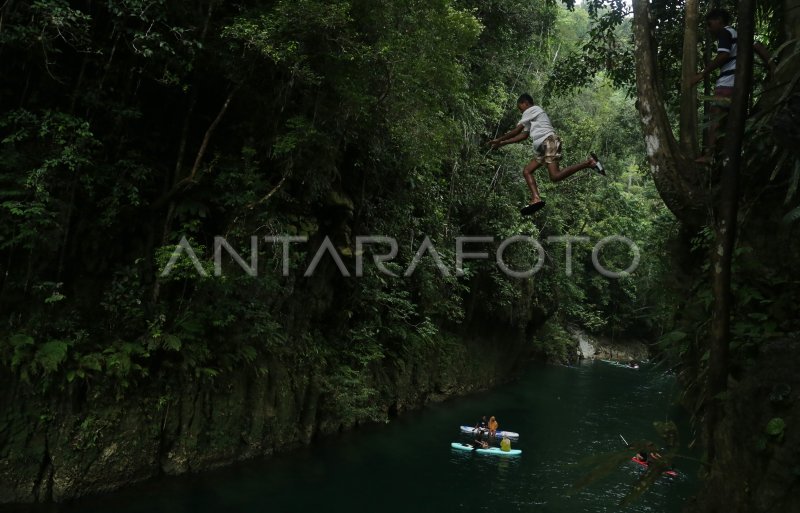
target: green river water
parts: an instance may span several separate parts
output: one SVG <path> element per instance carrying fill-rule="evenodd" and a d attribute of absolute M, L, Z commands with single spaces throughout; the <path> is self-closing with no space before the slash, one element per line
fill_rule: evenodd
<path fill-rule="evenodd" d="M 200 475 L 163 479 L 53 509 L 69 512 L 100 513 L 313 512 L 470 512 L 474 511 L 515 512 L 679 512 L 696 488 L 698 465 L 688 460 L 677 460 L 678 478 L 662 478 L 631 506 L 623 509 L 618 505 L 642 471 L 640 466 L 627 461 L 607 477 L 579 491 L 571 492 L 574 484 L 591 469 L 582 460 L 594 454 L 622 449 L 619 433 L 629 440 L 659 439 L 651 422 L 671 418 L 681 426 L 684 445 L 688 437 L 685 417 L 672 403 L 677 390 L 675 379 L 647 366 L 635 371 L 596 361 L 578 367 L 536 366 L 514 382 L 491 391 L 438 404 L 380 426 L 361 429 L 305 449 Z M 451 450 L 450 442 L 462 440 L 457 426 L 474 422 L 482 415 L 497 415 L 501 428 L 520 432 L 521 438 L 512 446 L 523 450 L 521 457 L 507 458 Z"/>

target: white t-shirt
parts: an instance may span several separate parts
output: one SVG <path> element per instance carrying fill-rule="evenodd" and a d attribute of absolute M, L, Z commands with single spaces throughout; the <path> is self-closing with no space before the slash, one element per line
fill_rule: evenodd
<path fill-rule="evenodd" d="M 531 140 L 535 149 L 538 149 L 546 138 L 555 133 L 549 118 L 542 108 L 538 106 L 532 106 L 524 111 L 521 119 L 518 124 L 523 126 L 523 131 L 528 132 Z"/>
<path fill-rule="evenodd" d="M 717 44 L 717 52 L 728 52 L 731 58 L 724 64 L 720 67 L 720 75 L 716 83 L 716 87 L 734 87 L 737 51 L 737 39 L 738 35 L 735 29 L 727 25 L 719 36 Z"/>

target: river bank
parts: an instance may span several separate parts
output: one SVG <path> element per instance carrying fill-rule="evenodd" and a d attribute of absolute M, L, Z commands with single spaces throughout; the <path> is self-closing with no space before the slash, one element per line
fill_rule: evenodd
<path fill-rule="evenodd" d="M 265 375 L 245 372 L 219 376 L 213 383 L 186 382 L 177 390 L 168 390 L 152 385 L 121 399 L 87 390 L 80 396 L 66 394 L 62 401 L 45 402 L 19 386 L 3 399 L 2 431 L 6 434 L 0 461 L 0 503 L 62 502 L 114 490 L 158 477 L 202 472 L 303 447 L 364 423 L 384 422 L 412 409 L 504 383 L 519 374 L 538 346 L 523 334 L 498 332 L 448 345 L 419 349 L 413 354 L 387 356 L 369 368 L 353 383 L 343 385 L 333 393 L 327 377 L 334 371 L 323 364 L 304 364 L 298 360 L 276 359 L 264 362 Z"/>
<path fill-rule="evenodd" d="M 484 316 L 476 314 L 470 327 L 438 344 L 404 352 L 387 354 L 341 381 L 341 371 L 320 360 L 308 361 L 291 354 L 261 361 L 262 373 L 247 371 L 220 375 L 212 381 L 188 380 L 148 385 L 121 398 L 88 389 L 73 389 L 48 403 L 26 389 L 17 386 L 4 400 L 4 415 L 0 421 L 4 437 L 0 467 L 0 503 L 62 503 L 163 477 L 201 473 L 306 447 L 361 426 L 384 423 L 430 404 L 492 388 L 515 379 L 533 360 L 574 364 L 574 345 L 596 344 L 596 359 L 615 346 L 602 343 L 575 329 L 566 330 L 529 312 L 528 331 L 480 321 Z M 646 346 L 634 344 L 623 345 L 615 354 L 627 359 L 646 360 L 637 351 Z"/>
<path fill-rule="evenodd" d="M 696 464 L 680 460 L 678 479 L 659 479 L 633 506 L 619 507 L 618 502 L 631 490 L 642 470 L 628 460 L 613 469 L 606 478 L 577 491 L 572 487 L 595 467 L 587 458 L 608 452 L 625 452 L 618 437 L 621 432 L 630 440 L 659 440 L 652 420 L 675 419 L 685 437 L 688 420 L 669 400 L 677 390 L 674 379 L 647 366 L 637 373 L 596 362 L 588 362 L 576 367 L 535 365 L 518 379 L 489 391 L 445 402 L 401 416 L 385 426 L 366 427 L 286 453 L 201 474 L 158 479 L 108 495 L 97 496 L 49 510 L 64 513 L 149 513 L 251 511 L 303 512 L 324 509 L 331 512 L 360 511 L 406 512 L 410 510 L 437 511 L 542 511 L 547 513 L 602 512 L 680 512 L 695 489 Z M 499 459 L 452 451 L 448 443 L 459 440 L 458 424 L 472 421 L 481 414 L 497 415 L 502 427 L 522 433 L 514 447 L 524 451 L 518 459 Z M 26 512 L 42 510 L 26 508 Z"/>

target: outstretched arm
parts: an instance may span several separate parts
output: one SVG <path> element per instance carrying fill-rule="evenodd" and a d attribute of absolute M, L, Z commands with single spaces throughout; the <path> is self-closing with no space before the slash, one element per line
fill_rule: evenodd
<path fill-rule="evenodd" d="M 515 128 L 508 132 L 496 138 L 489 142 L 489 144 L 502 142 L 515 136 L 519 134 L 523 129 L 523 125 L 519 124 Z"/>
<path fill-rule="evenodd" d="M 522 141 L 528 138 L 529 134 L 523 131 L 523 125 L 518 125 L 512 130 L 493 140 L 488 143 L 493 148 L 498 148 L 505 145 Z"/>
<path fill-rule="evenodd" d="M 519 134 L 511 138 L 501 142 L 500 145 L 501 146 L 509 144 L 512 144 L 526 140 L 529 138 L 529 132 L 524 131 Z"/>

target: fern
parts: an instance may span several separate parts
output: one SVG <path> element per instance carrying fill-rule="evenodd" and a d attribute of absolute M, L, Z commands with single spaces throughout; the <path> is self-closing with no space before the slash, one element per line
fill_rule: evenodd
<path fill-rule="evenodd" d="M 60 365 L 65 361 L 68 351 L 69 345 L 67 342 L 59 340 L 51 340 L 42 345 L 36 353 L 34 360 L 46 373 L 51 373 L 57 371 Z"/>
<path fill-rule="evenodd" d="M 34 339 L 28 335 L 20 334 L 14 334 L 9 341 L 10 345 L 13 350 L 11 361 L 11 368 L 16 370 L 29 361 L 31 347 L 34 346 Z"/>

